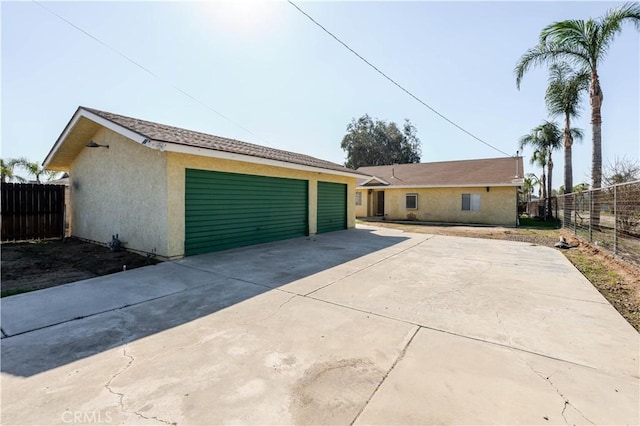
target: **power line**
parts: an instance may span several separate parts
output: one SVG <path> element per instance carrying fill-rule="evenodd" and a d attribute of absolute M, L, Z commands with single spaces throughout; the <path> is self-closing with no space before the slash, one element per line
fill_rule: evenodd
<path fill-rule="evenodd" d="M 154 72 L 100 39 L 42 4 L 42 3 L 36 0 L 31 1 L 75 29 L 79 31 L 108 49 L 157 79 L 173 88 L 175 90 L 226 120 L 270 146 L 271 144 L 247 128 L 231 119 L 199 99 L 172 83 L 162 79 L 159 75 Z"/>
<path fill-rule="evenodd" d="M 292 1 L 288 0 L 289 5 L 290 4 L 335 40 L 385 78 L 404 92 L 434 113 L 461 131 L 487 146 L 507 156 L 513 156 L 505 152 L 500 149 L 476 136 L 448 118 L 429 105 L 390 77 L 345 43 L 327 29 L 312 17 L 304 11 Z"/>

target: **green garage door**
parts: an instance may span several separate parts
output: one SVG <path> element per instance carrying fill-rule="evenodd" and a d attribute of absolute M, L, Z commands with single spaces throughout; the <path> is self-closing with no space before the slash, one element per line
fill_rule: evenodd
<path fill-rule="evenodd" d="M 308 235 L 308 181 L 302 180 L 187 169 L 185 188 L 185 256 Z"/>
<path fill-rule="evenodd" d="M 347 225 L 347 201 L 347 185 L 343 184 L 323 182 L 318 182 L 318 195 L 317 218 L 317 232 L 321 233 L 339 230 L 346 229 Z"/>

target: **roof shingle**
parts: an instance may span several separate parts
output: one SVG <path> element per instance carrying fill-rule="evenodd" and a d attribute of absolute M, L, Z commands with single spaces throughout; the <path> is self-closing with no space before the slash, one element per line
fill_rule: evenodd
<path fill-rule="evenodd" d="M 116 114 L 85 107 L 81 108 L 149 139 L 155 141 L 196 147 L 237 154 L 245 155 L 313 167 L 357 174 L 362 174 L 338 164 L 306 155 L 268 147 L 185 129 Z"/>
<path fill-rule="evenodd" d="M 524 174 L 522 157 L 515 158 L 509 157 L 497 158 L 453 161 L 425 163 L 400 164 L 384 166 L 361 167 L 357 171 L 386 180 L 392 186 L 454 186 L 497 185 L 513 185 L 517 173 L 520 180 Z M 357 185 L 361 185 L 366 181 L 362 179 Z"/>

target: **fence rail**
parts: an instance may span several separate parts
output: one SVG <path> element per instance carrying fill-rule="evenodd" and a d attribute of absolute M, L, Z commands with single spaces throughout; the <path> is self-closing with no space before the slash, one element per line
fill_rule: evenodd
<path fill-rule="evenodd" d="M 640 180 L 592 190 L 584 191 L 558 196 L 555 212 L 555 217 L 561 220 L 563 228 L 569 229 L 576 235 L 598 246 L 610 251 L 615 255 L 634 263 L 640 265 Z"/>
<path fill-rule="evenodd" d="M 63 237 L 65 230 L 65 185 L 30 184 L 14 183 L 1 183 L 1 241 L 9 241 L 39 239 Z"/>

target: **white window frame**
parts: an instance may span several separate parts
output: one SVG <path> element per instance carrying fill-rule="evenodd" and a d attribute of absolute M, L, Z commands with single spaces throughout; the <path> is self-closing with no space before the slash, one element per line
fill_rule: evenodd
<path fill-rule="evenodd" d="M 355 196 L 355 205 L 358 206 L 362 206 L 362 192 L 360 191 L 356 191 Z"/>
<path fill-rule="evenodd" d="M 405 195 L 405 208 L 408 210 L 418 210 L 418 194 L 416 193 L 408 193 L 406 194 Z M 409 197 L 414 197 L 415 199 L 415 207 L 408 207 L 408 203 Z"/>
<path fill-rule="evenodd" d="M 481 198 L 480 194 L 472 194 L 468 193 L 464 194 L 463 192 L 461 199 L 462 203 L 461 207 L 462 211 L 480 211 Z M 469 208 L 467 209 L 464 208 L 464 200 L 465 196 L 469 197 Z"/>

